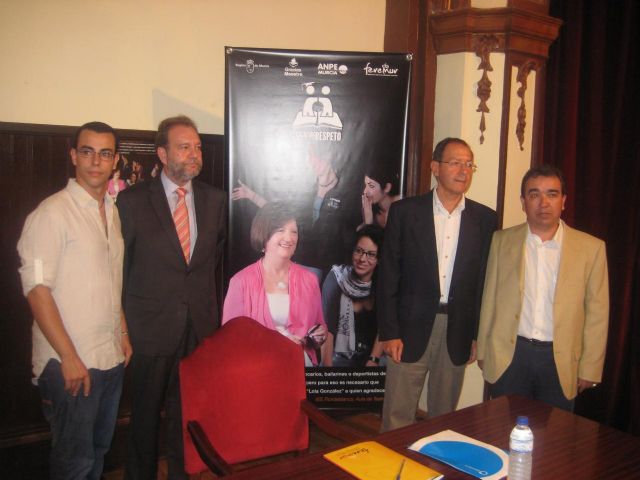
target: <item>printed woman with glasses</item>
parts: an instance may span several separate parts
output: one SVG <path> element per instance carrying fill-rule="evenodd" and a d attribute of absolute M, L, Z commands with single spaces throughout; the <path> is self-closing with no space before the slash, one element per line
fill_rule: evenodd
<path fill-rule="evenodd" d="M 327 340 L 322 348 L 322 365 L 327 366 L 352 367 L 377 366 L 383 353 L 382 345 L 377 341 L 377 327 L 375 307 L 375 272 L 383 241 L 383 231 L 379 226 L 366 225 L 357 232 L 355 245 L 352 253 L 350 265 L 334 265 L 323 283 L 322 292 L 323 311 L 328 330 Z"/>

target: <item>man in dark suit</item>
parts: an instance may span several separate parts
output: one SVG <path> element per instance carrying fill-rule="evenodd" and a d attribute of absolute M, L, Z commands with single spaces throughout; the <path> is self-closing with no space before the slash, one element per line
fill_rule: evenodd
<path fill-rule="evenodd" d="M 194 179 L 200 173 L 202 166 L 201 141 L 195 125 L 188 117 L 181 116 L 165 119 L 160 123 L 156 139 L 157 154 L 163 165 L 162 175 L 151 181 L 141 183 L 122 192 L 117 201 L 125 246 L 123 304 L 128 319 L 131 341 L 137 350 L 131 363 L 132 385 L 132 409 L 126 475 L 127 479 L 156 479 L 157 449 L 160 412 L 164 402 L 167 422 L 167 458 L 169 478 L 188 478 L 184 471 L 178 368 L 180 359 L 189 354 L 203 338 L 213 332 L 218 323 L 216 276 L 226 235 L 226 194 Z"/>
<path fill-rule="evenodd" d="M 492 234 L 496 227 L 496 216 L 494 210 L 464 197 L 470 185 L 476 167 L 471 149 L 462 139 L 446 138 L 436 145 L 430 170 L 437 180 L 437 187 L 426 195 L 404 199 L 391 205 L 385 232 L 385 245 L 380 265 L 378 288 L 378 319 L 380 340 L 384 342 L 385 351 L 391 360 L 387 366 L 386 387 L 383 410 L 383 431 L 394 429 L 414 422 L 419 398 L 427 373 L 429 374 L 427 400 L 428 414 L 434 416 L 452 411 L 456 406 L 462 387 L 465 365 L 475 360 L 475 344 L 486 263 Z"/>

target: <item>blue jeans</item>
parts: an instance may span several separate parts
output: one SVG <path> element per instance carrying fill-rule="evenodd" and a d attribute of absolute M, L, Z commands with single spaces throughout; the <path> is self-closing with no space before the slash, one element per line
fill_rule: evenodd
<path fill-rule="evenodd" d="M 60 361 L 50 359 L 38 380 L 38 385 L 42 400 L 43 413 L 50 426 L 52 434 L 52 445 L 50 459 L 50 478 L 63 480 L 82 479 L 100 479 L 103 469 L 104 457 L 110 446 L 115 427 L 124 374 L 124 362 L 109 370 L 89 369 L 91 388 L 89 396 L 85 397 L 81 389 L 75 398 L 65 390 Z"/>

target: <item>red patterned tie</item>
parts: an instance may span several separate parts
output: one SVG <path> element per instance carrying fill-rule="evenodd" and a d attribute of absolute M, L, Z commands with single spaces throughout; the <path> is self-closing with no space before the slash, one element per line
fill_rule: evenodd
<path fill-rule="evenodd" d="M 186 262 L 189 263 L 190 255 L 190 241 L 189 218 L 188 210 L 186 204 L 185 197 L 187 190 L 181 187 L 175 190 L 178 196 L 178 201 L 173 214 L 173 218 L 180 243 Z"/>

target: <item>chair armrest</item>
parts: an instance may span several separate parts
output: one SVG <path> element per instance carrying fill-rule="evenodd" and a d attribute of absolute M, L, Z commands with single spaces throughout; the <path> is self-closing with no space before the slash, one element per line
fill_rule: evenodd
<path fill-rule="evenodd" d="M 335 438 L 348 442 L 362 441 L 368 438 L 365 434 L 349 426 L 341 424 L 317 408 L 313 403 L 306 399 L 301 400 L 301 408 L 307 415 L 311 421 L 319 427 L 322 431 Z"/>
<path fill-rule="evenodd" d="M 233 467 L 226 462 L 219 454 L 211 444 L 205 432 L 197 421 L 188 421 L 187 426 L 188 432 L 198 453 L 203 461 L 212 472 L 218 476 L 223 476 L 228 475 L 234 472 Z"/>

